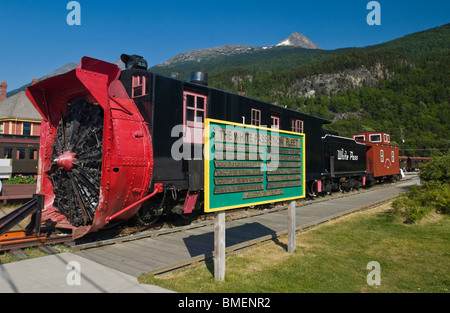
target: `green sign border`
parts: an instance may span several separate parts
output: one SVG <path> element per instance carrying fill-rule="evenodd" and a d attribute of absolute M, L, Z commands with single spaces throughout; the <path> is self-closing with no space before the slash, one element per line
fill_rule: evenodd
<path fill-rule="evenodd" d="M 205 173 L 204 177 L 205 195 L 204 211 L 208 213 L 255 205 L 299 199 L 305 197 L 305 134 L 267 128 L 212 119 L 206 119 L 204 132 L 205 144 L 204 157 Z M 251 133 L 256 133 L 263 131 L 269 135 L 273 133 L 280 137 L 297 138 L 301 139 L 301 144 L 299 149 L 294 148 L 291 150 L 296 151 L 300 150 L 301 163 L 300 167 L 284 169 L 278 174 L 283 176 L 290 175 L 300 176 L 301 185 L 292 187 L 282 186 L 288 182 L 272 185 L 272 190 L 267 188 L 269 183 L 267 177 L 270 177 L 270 171 L 266 171 L 268 162 L 267 157 L 269 146 L 263 146 L 263 152 L 259 151 L 256 155 L 263 155 L 263 160 L 257 161 L 263 164 L 264 171 L 261 171 L 262 176 L 251 177 L 243 177 L 248 178 L 247 184 L 237 184 L 235 181 L 234 186 L 220 186 L 216 189 L 215 180 L 223 178 L 226 174 L 227 168 L 221 167 L 219 171 L 222 171 L 223 176 L 214 176 L 216 169 L 215 164 L 226 162 L 233 162 L 237 167 L 242 160 L 221 161 L 214 158 L 215 146 L 214 128 L 217 127 L 224 129 L 229 125 L 233 125 L 235 130 Z M 259 166 L 255 168 L 244 167 L 243 171 L 248 171 L 249 175 L 253 175 L 251 171 L 259 170 Z M 255 190 L 249 183 L 259 184 Z M 259 191 L 261 193 L 268 192 L 263 196 L 257 197 Z M 244 194 L 253 195 L 244 200 Z M 292 149 L 279 147 L 279 149 L 290 150 Z M 295 186 L 298 180 L 291 181 Z M 277 184 L 275 180 L 271 184 Z M 238 191 L 232 191 L 234 187 Z M 219 191 L 222 187 L 223 193 Z M 284 153 L 280 150 L 280 155 Z M 245 174 L 241 174 L 241 179 Z"/>

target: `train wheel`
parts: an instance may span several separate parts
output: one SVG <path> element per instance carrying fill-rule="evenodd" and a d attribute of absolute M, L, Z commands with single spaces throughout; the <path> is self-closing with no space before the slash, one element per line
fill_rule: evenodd
<path fill-rule="evenodd" d="M 331 195 L 332 193 L 332 182 L 330 181 L 325 181 L 323 190 L 326 194 L 327 195 Z"/>
<path fill-rule="evenodd" d="M 53 144 L 52 167 L 47 173 L 53 185 L 53 191 L 55 195 L 54 206 L 64 213 L 73 226 L 88 225 L 92 223 L 99 200 L 101 178 L 103 138 L 103 112 L 100 106 L 91 103 L 83 99 L 75 99 L 67 108 L 65 117 L 61 117 L 57 130 L 57 135 Z"/>
<path fill-rule="evenodd" d="M 166 192 L 161 198 L 161 195 L 155 196 L 155 197 L 144 202 L 142 206 L 139 210 L 136 215 L 138 220 L 141 224 L 149 226 L 156 223 L 163 214 L 164 213 L 164 209 L 166 197 L 165 198 Z"/>
<path fill-rule="evenodd" d="M 345 191 L 344 183 L 345 185 L 345 183 L 340 181 L 338 184 L 338 186 L 339 192 L 344 193 Z"/>
<path fill-rule="evenodd" d="M 159 219 L 161 215 L 154 215 L 147 213 L 148 214 L 143 214 L 142 210 L 139 210 L 137 214 L 136 215 L 140 224 L 143 225 L 149 226 L 155 224 Z"/>
<path fill-rule="evenodd" d="M 312 181 L 307 184 L 308 195 L 311 197 L 316 197 L 318 195 L 317 182 L 318 181 Z"/>

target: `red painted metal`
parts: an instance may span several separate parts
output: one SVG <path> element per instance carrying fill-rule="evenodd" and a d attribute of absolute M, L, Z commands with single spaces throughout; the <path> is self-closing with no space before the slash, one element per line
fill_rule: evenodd
<path fill-rule="evenodd" d="M 321 180 L 317 180 L 317 189 L 318 193 L 321 193 L 322 191 L 322 182 Z"/>
<path fill-rule="evenodd" d="M 195 208 L 198 196 L 198 193 L 190 193 L 189 189 L 183 206 L 183 213 L 188 214 L 192 213 L 192 212 Z"/>
<path fill-rule="evenodd" d="M 71 171 L 71 170 L 73 167 L 73 163 L 78 160 L 75 157 L 75 153 L 71 151 L 66 151 L 66 152 L 62 154 L 58 157 L 55 160 L 56 163 L 67 172 Z"/>
<path fill-rule="evenodd" d="M 373 173 L 373 177 L 381 177 L 395 175 L 399 175 L 399 148 L 397 147 L 384 144 L 380 144 L 366 143 L 367 147 L 367 153 L 366 151 L 367 161 L 367 173 Z"/>
<path fill-rule="evenodd" d="M 121 71 L 116 65 L 87 57 L 83 57 L 77 68 L 65 74 L 50 78 L 31 86 L 27 87 L 26 94 L 43 118 L 41 126 L 41 140 L 38 179 L 38 193 L 46 195 L 45 208 L 43 212 L 43 220 L 50 220 L 57 224 L 56 227 L 73 228 L 73 237 L 78 238 L 89 232 L 93 232 L 117 222 L 129 219 L 138 211 L 139 206 L 134 206 L 124 212 L 124 208 L 131 206 L 144 197 L 149 192 L 153 169 L 153 151 L 150 133 L 147 125 L 135 104 L 128 96 L 122 84 L 118 79 Z M 97 103 L 103 110 L 104 115 L 103 136 L 103 148 L 102 171 L 99 201 L 92 224 L 79 227 L 73 226 L 61 212 L 53 204 L 55 196 L 53 192 L 53 185 L 46 173 L 51 167 L 53 149 L 51 145 L 56 137 L 56 129 L 62 114 L 64 117 L 69 102 L 76 98 L 83 98 L 93 103 Z M 75 156 L 55 160 L 65 169 L 69 170 Z"/>
<path fill-rule="evenodd" d="M 138 201 L 133 204 L 132 204 L 119 212 L 118 212 L 112 216 L 107 217 L 105 222 L 108 223 L 126 213 L 130 210 L 146 201 L 158 193 L 164 192 L 163 191 L 163 184 L 161 183 L 157 183 L 156 182 L 154 191 L 150 194 Z"/>
<path fill-rule="evenodd" d="M 372 174 L 375 178 L 388 176 L 399 175 L 399 148 L 390 144 L 390 135 L 386 133 L 374 132 L 359 133 L 351 137 L 359 142 L 363 142 L 366 146 L 367 173 Z M 372 139 L 377 138 L 376 141 Z"/>

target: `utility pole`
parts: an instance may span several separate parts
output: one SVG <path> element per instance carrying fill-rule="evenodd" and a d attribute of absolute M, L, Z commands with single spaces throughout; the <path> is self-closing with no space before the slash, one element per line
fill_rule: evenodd
<path fill-rule="evenodd" d="M 404 149 L 404 145 L 403 132 L 402 128 L 400 128 L 401 142 L 402 154 L 405 155 Z"/>

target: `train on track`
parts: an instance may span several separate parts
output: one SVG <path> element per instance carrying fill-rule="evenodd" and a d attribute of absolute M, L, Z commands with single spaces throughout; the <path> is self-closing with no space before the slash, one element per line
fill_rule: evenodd
<path fill-rule="evenodd" d="M 399 176 L 398 148 L 390 145 L 389 135 L 385 133 L 362 133 L 348 139 L 323 130 L 322 126 L 330 121 L 207 86 L 207 73 L 192 73 L 190 83 L 147 71 L 147 61 L 140 56 L 123 54 L 121 58 L 126 65 L 125 71 L 113 64 L 83 56 L 77 68 L 64 74 L 46 79 L 27 88 L 26 94 L 42 117 L 38 178 L 38 193 L 46 197 L 42 218 L 53 222 L 57 227 L 72 229 L 74 238 L 112 226 L 136 216 L 149 223 L 156 221 L 163 214 L 188 215 L 202 208 L 203 200 L 204 168 L 202 157 L 194 152 L 201 151 L 204 143 L 203 130 L 206 118 L 259 126 L 265 126 L 306 134 L 305 178 L 307 193 L 311 196 L 336 190 L 347 190 L 373 184 L 377 180 L 395 180 Z M 180 146 L 184 149 L 182 159 L 174 158 L 173 153 L 179 152 Z"/>

